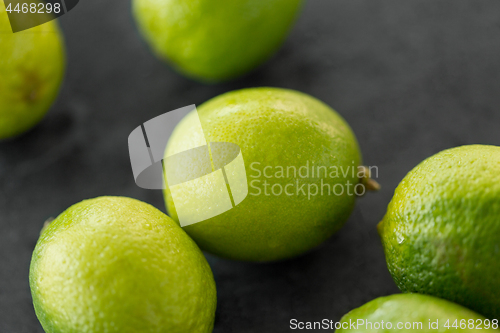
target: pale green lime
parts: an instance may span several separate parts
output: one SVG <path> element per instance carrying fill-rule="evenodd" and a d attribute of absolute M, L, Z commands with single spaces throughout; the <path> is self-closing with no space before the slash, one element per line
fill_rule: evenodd
<path fill-rule="evenodd" d="M 445 150 L 425 160 L 412 170 L 398 186 L 379 229 L 385 251 L 388 267 L 396 283 L 402 291 L 423 293 L 437 296 L 461 304 L 490 318 L 500 319 L 500 146 L 471 145 Z"/>
<path fill-rule="evenodd" d="M 120 333 L 210 333 L 213 329 L 216 300 L 215 284 L 210 268 L 203 255 L 196 245 L 175 222 L 154 207 L 137 200 L 121 197 L 102 197 L 76 203 L 54 220 L 42 233 L 33 254 L 30 271 L 30 284 L 36 313 L 46 333 L 76 332 L 81 333 L 113 332 Z"/>
<path fill-rule="evenodd" d="M 205 250 L 227 258 L 255 261 L 267 261 L 288 258 L 301 254 L 320 244 L 341 228 L 353 209 L 355 202 L 354 185 L 359 183 L 357 168 L 361 163 L 361 156 L 355 136 L 349 126 L 340 115 L 325 104 L 310 96 L 296 91 L 274 88 L 255 88 L 226 93 L 203 104 L 198 109 L 207 142 L 228 142 L 238 144 L 244 161 L 249 194 L 243 201 L 230 210 L 207 220 L 184 227 L 185 231 Z M 174 131 L 167 147 L 167 155 L 185 150 L 197 144 L 197 119 L 194 112 L 184 118 Z M 179 220 L 172 194 L 167 189 L 165 196 L 169 212 L 174 219 Z M 180 193 L 185 195 L 199 196 L 210 190 L 210 186 L 197 188 L 198 193 Z M 184 166 L 187 172 L 196 171 L 200 166 L 197 161 Z M 183 210 L 198 211 L 206 207 L 193 205 Z"/>
<path fill-rule="evenodd" d="M 42 119 L 56 98 L 64 74 L 65 60 L 64 42 L 56 21 L 52 21 L 17 33 L 12 33 L 4 2 L 0 0 L 0 134 L 0 139 L 16 136 L 32 128 Z"/>
<path fill-rule="evenodd" d="M 220 81 L 234 78 L 251 70 L 267 59 L 283 42 L 300 8 L 302 0 L 170 0 L 163 1 L 151 0 L 133 0 L 133 12 L 140 29 L 144 36 L 158 56 L 167 60 L 174 65 L 176 69 L 188 76 L 204 81 Z"/>
<path fill-rule="evenodd" d="M 362 333 L 418 332 L 422 333 L 471 332 L 498 332 L 498 321 L 492 321 L 466 308 L 451 302 L 431 296 L 418 294 L 398 294 L 389 296 L 377 298 L 356 309 L 352 310 L 343 317 L 336 332 L 341 333 L 347 333 L 351 332 Z"/>

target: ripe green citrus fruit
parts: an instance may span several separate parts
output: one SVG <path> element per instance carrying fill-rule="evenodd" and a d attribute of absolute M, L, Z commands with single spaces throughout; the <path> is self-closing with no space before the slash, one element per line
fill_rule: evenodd
<path fill-rule="evenodd" d="M 360 333 L 421 332 L 434 332 L 438 333 L 451 332 L 498 332 L 498 321 L 493 322 L 470 310 L 457 304 L 432 296 L 417 294 L 397 294 L 389 296 L 377 298 L 356 309 L 352 310 L 342 318 L 340 323 L 342 327 L 335 331 L 341 333 L 355 332 Z"/>
<path fill-rule="evenodd" d="M 205 81 L 221 81 L 231 79 L 250 71 L 271 56 L 283 42 L 300 8 L 302 0 L 171 0 L 167 1 L 145 0 L 133 0 L 133 13 L 142 33 L 157 55 L 173 64 L 176 69 L 190 77 Z"/>
<path fill-rule="evenodd" d="M 30 129 L 38 123 L 43 117 L 56 98 L 64 74 L 65 60 L 64 42 L 56 21 L 51 21 L 39 26 L 15 33 L 12 33 L 4 2 L 0 2 L 0 119 L 0 139 L 16 136 Z"/>
<path fill-rule="evenodd" d="M 201 222 L 185 226 L 184 230 L 205 250 L 220 256 L 239 260 L 266 261 L 288 258 L 301 254 L 318 245 L 340 229 L 349 216 L 355 204 L 354 186 L 359 183 L 357 168 L 361 163 L 361 156 L 355 136 L 349 126 L 340 115 L 325 104 L 310 96 L 296 91 L 274 88 L 254 88 L 230 92 L 219 96 L 197 107 L 206 141 L 212 143 L 223 142 L 234 143 L 240 147 L 245 169 L 243 177 L 247 181 L 248 191 L 246 198 L 233 208 Z M 200 137 L 196 133 L 200 123 L 194 110 L 178 124 L 169 140 L 166 151 L 167 156 L 184 151 L 200 144 Z M 178 208 L 168 187 L 164 194 L 170 216 L 179 221 Z M 213 184 L 201 185 L 193 192 L 188 192 L 188 187 L 181 195 L 192 198 L 205 195 Z M 194 173 L 201 168 L 200 161 L 195 159 L 183 166 L 186 173 Z M 193 203 L 183 210 L 196 212 L 206 208 Z M 234 176 L 226 169 L 227 177 Z"/>
<path fill-rule="evenodd" d="M 425 160 L 412 170 L 398 186 L 384 218 L 379 227 L 389 270 L 399 288 L 404 292 L 417 292 L 438 296 L 465 306 L 491 318 L 500 318 L 500 147 L 481 145 L 472 145 L 445 150 Z"/>
<path fill-rule="evenodd" d="M 74 204 L 48 225 L 41 235 L 33 254 L 30 271 L 30 283 L 35 311 L 46 333 L 74 332 L 85 333 L 107 332 L 126 333 L 194 332 L 205 333 L 212 332 L 216 302 L 216 291 L 212 272 L 202 253 L 196 245 L 173 220 L 153 207 L 137 200 L 121 197 L 101 197 Z"/>

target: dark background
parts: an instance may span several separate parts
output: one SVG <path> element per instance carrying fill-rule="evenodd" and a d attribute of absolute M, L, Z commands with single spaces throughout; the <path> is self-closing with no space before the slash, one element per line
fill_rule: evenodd
<path fill-rule="evenodd" d="M 284 46 L 269 62 L 241 80 L 217 85 L 203 85 L 180 76 L 152 55 L 138 34 L 130 13 L 130 0 L 84 0 L 60 21 L 67 43 L 68 63 L 66 78 L 58 100 L 42 123 L 34 130 L 18 139 L 0 144 L 0 333 L 43 332 L 32 307 L 28 281 L 30 256 L 44 221 L 83 199 L 104 195 L 123 195 L 146 201 L 165 211 L 161 191 L 142 190 L 134 184 L 128 155 L 127 138 L 130 132 L 144 121 L 168 111 L 191 104 L 199 104 L 226 91 L 252 86 L 271 86 L 291 88 L 311 94 L 335 108 L 351 125 L 360 143 L 366 164 L 378 166 L 382 190 L 361 199 L 346 226 L 318 250 L 294 260 L 271 264 L 258 264 L 231 262 L 208 255 L 218 286 L 218 307 L 215 332 L 289 332 L 289 320 L 312 321 L 326 318 L 337 320 L 348 311 L 377 297 L 398 292 L 386 268 L 383 252 L 375 227 L 383 215 L 395 188 L 407 172 L 423 159 L 445 148 L 471 143 L 500 144 L 500 0 L 309 0 Z"/>

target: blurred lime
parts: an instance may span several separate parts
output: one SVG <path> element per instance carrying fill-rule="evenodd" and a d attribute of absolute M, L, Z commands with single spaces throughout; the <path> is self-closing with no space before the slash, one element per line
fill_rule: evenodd
<path fill-rule="evenodd" d="M 4 2 L 0 1 L 0 120 L 0 139 L 16 136 L 30 129 L 40 121 L 53 103 L 56 97 L 64 75 L 65 59 L 64 43 L 57 22 L 53 21 L 16 33 L 12 33 Z"/>
<path fill-rule="evenodd" d="M 159 57 L 169 60 L 176 69 L 188 76 L 204 81 L 222 81 L 237 77 L 251 70 L 269 58 L 283 42 L 300 8 L 302 0 L 170 0 L 166 1 L 148 0 L 133 0 L 133 13 L 144 36 Z"/>
<path fill-rule="evenodd" d="M 379 230 L 385 251 L 388 267 L 398 287 L 404 292 L 417 292 L 433 295 L 450 300 L 463 305 L 491 318 L 500 318 L 500 203 L 500 147 L 480 145 L 472 145 L 445 150 L 423 161 L 406 176 L 397 188 L 383 220 L 379 225 Z"/>
<path fill-rule="evenodd" d="M 451 332 L 498 332 L 498 321 L 493 322 L 470 310 L 454 303 L 431 296 L 416 294 L 398 294 L 375 299 L 358 308 L 351 311 L 342 318 L 340 325 L 344 328 L 340 328 L 335 331 L 341 333 L 355 332 L 360 333 L 419 332 L 434 332 L 438 333 Z"/>
<path fill-rule="evenodd" d="M 203 255 L 195 244 L 174 221 L 150 205 L 132 199 L 120 197 L 100 197 L 75 204 L 64 212 L 43 231 L 33 254 L 30 272 L 30 284 L 36 313 L 46 333 L 72 332 L 87 333 L 104 332 L 131 333 L 168 332 L 205 333 L 212 332 L 216 302 L 216 291 L 212 273 Z"/>
<path fill-rule="evenodd" d="M 289 258 L 303 253 L 320 244 L 341 228 L 355 205 L 354 185 L 359 183 L 356 172 L 362 160 L 356 139 L 351 129 L 341 116 L 325 104 L 310 96 L 296 91 L 274 88 L 253 88 L 226 93 L 203 104 L 198 109 L 207 142 L 228 142 L 237 144 L 241 148 L 249 190 L 247 197 L 232 209 L 202 222 L 186 226 L 184 230 L 206 251 L 228 258 L 253 261 L 268 261 Z M 177 126 L 168 143 L 166 154 L 171 155 L 197 145 L 199 139 L 196 135 L 198 123 L 194 112 L 185 117 Z M 167 207 L 172 217 L 178 220 L 175 204 L 169 188 L 165 193 Z M 195 171 L 199 163 L 193 163 L 184 166 L 187 172 Z M 201 195 L 205 188 L 198 188 L 198 192 L 184 195 Z M 200 210 L 199 206 L 192 205 L 191 211 Z"/>

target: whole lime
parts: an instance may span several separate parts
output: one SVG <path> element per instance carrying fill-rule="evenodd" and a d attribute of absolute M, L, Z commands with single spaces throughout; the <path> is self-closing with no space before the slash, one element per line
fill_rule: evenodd
<path fill-rule="evenodd" d="M 302 0 L 171 0 L 167 1 L 145 0 L 133 0 L 133 13 L 143 35 L 158 56 L 169 61 L 179 71 L 190 77 L 205 81 L 221 81 L 231 79 L 250 71 L 271 56 L 283 42 L 301 6 Z"/>
<path fill-rule="evenodd" d="M 0 139 L 12 137 L 27 131 L 37 124 L 44 116 L 56 98 L 64 74 L 65 60 L 64 42 L 56 21 L 52 21 L 14 34 L 11 29 L 3 0 L 0 4 L 0 122 Z"/>
<path fill-rule="evenodd" d="M 34 306 L 38 318 L 46 333 L 73 332 L 85 333 L 106 332 L 129 333 L 164 332 L 212 332 L 216 302 L 215 282 L 209 266 L 200 250 L 175 222 L 153 207 L 137 200 L 121 197 L 101 197 L 80 202 L 72 206 L 55 219 L 42 233 L 33 254 L 30 271 L 30 283 Z"/>
<path fill-rule="evenodd" d="M 471 145 L 446 150 L 426 159 L 411 171 L 398 186 L 383 221 L 378 226 L 385 252 L 389 270 L 399 288 L 404 292 L 417 292 L 433 295 L 453 301 L 491 318 L 500 318 L 500 231 L 500 147 L 483 145 Z"/>
<path fill-rule="evenodd" d="M 240 196 L 240 200 L 234 200 L 235 207 L 203 221 L 185 226 L 184 230 L 206 251 L 228 258 L 253 261 L 269 261 L 292 257 L 303 253 L 320 244 L 342 227 L 354 207 L 356 195 L 364 191 L 355 186 L 359 184 L 358 169 L 361 159 L 357 141 L 351 129 L 341 116 L 325 104 L 310 96 L 296 91 L 274 88 L 254 88 L 230 92 L 217 97 L 198 107 L 199 120 L 195 111 L 187 115 L 177 126 L 168 142 L 165 156 L 170 156 L 200 145 L 200 137 L 210 144 L 213 153 L 215 144 L 219 142 L 233 143 L 239 146 L 245 168 L 242 177 L 246 192 L 242 195 L 235 192 L 235 183 L 231 188 L 233 197 Z M 184 212 L 198 212 L 205 209 L 196 199 L 208 193 L 215 184 L 213 180 L 207 180 L 190 191 L 190 186 L 176 185 L 177 197 L 188 197 L 182 208 Z M 173 199 L 172 188 L 167 187 L 165 198 L 169 212 L 174 219 L 179 221 L 179 204 Z M 202 159 L 195 159 L 181 166 L 185 173 L 195 173 L 201 169 Z M 227 169 L 225 178 L 233 177 L 235 173 Z M 197 135 L 201 120 L 204 134 Z"/>
<path fill-rule="evenodd" d="M 360 333 L 419 332 L 434 332 L 438 333 L 451 332 L 498 332 L 498 320 L 492 321 L 466 308 L 451 302 L 432 296 L 417 294 L 396 294 L 389 296 L 377 298 L 350 312 L 343 316 L 336 332 L 341 333 L 355 332 Z"/>

